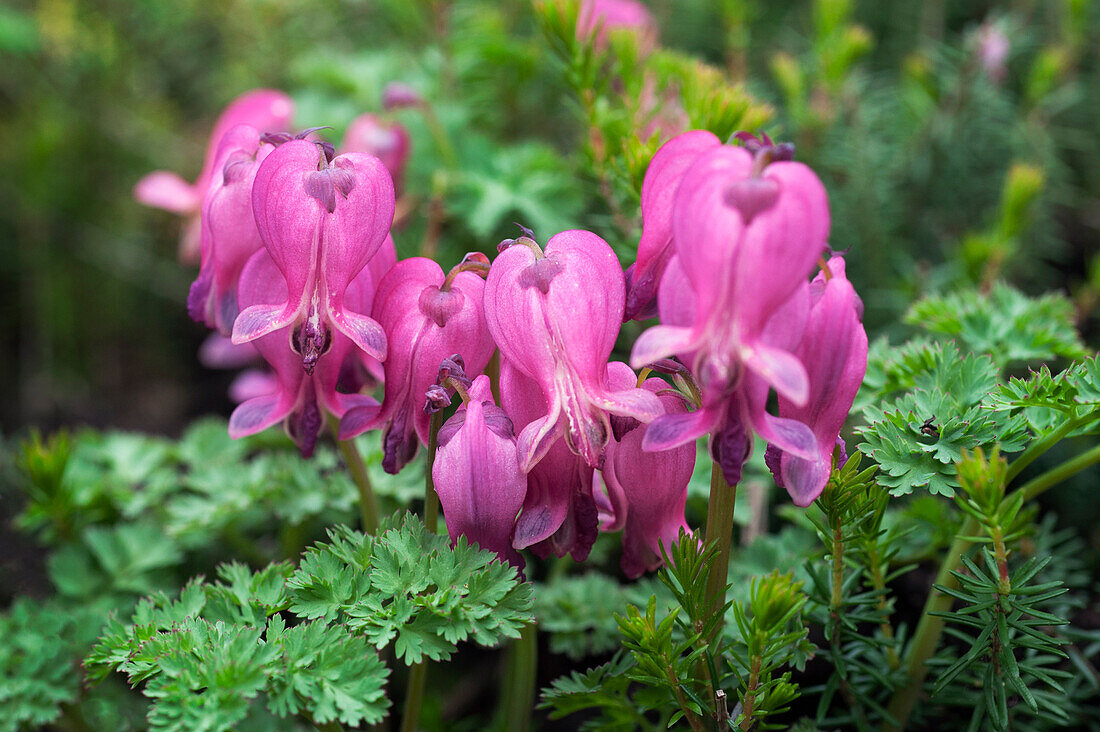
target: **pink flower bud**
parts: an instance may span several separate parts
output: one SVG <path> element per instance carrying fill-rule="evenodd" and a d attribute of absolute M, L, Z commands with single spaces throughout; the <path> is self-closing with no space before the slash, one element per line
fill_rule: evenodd
<path fill-rule="evenodd" d="M 417 106 L 423 103 L 423 98 L 417 90 L 407 84 L 400 82 L 390 82 L 383 88 L 382 99 L 383 108 L 387 110 Z"/>
<path fill-rule="evenodd" d="M 363 114 L 353 120 L 346 131 L 342 148 L 342 152 L 361 152 L 370 154 L 380 159 L 392 177 L 395 189 L 399 195 L 403 187 L 405 169 L 410 151 L 411 139 L 404 126 L 395 122 L 387 124 L 373 114 Z"/>
<path fill-rule="evenodd" d="M 384 427 L 384 469 L 395 474 L 415 455 L 419 442 L 427 442 L 431 417 L 424 411 L 425 393 L 436 381 L 441 361 L 453 354 L 461 354 L 469 374 L 476 375 L 486 367 L 494 349 L 485 318 L 483 304 L 484 280 L 474 272 L 458 272 L 449 284 L 440 266 L 430 259 L 417 257 L 398 262 L 379 284 L 372 313 L 382 328 L 390 346 L 388 358 L 384 363 L 385 391 L 381 409 L 365 408 L 349 412 L 341 423 L 340 439 L 346 439 L 369 429 Z"/>
<path fill-rule="evenodd" d="M 452 543 L 462 534 L 483 549 L 496 552 L 502 559 L 522 569 L 524 562 L 512 545 L 512 537 L 517 515 L 522 507 L 527 488 L 527 477 L 519 468 L 512 423 L 493 400 L 488 377 L 483 375 L 475 379 L 469 391 L 469 403 L 459 409 L 440 430 L 438 450 L 431 472 Z"/>

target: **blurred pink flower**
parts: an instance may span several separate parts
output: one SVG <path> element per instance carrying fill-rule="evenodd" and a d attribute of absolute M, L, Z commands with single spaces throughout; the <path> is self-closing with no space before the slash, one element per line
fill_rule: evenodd
<path fill-rule="evenodd" d="M 618 30 L 631 30 L 637 33 L 640 47 L 643 53 L 649 52 L 656 46 L 659 34 L 655 19 L 647 7 L 636 0 L 582 0 L 578 14 L 576 36 L 579 41 L 593 36 L 596 47 L 603 48 L 607 46 L 609 33 Z"/>
<path fill-rule="evenodd" d="M 134 198 L 144 205 L 169 211 L 185 217 L 184 231 L 181 239 L 180 258 L 186 263 L 197 262 L 200 252 L 199 211 L 209 183 L 215 171 L 218 147 L 226 133 L 237 124 L 248 124 L 263 132 L 284 130 L 290 127 L 294 113 L 294 102 L 285 94 L 276 90 L 260 89 L 248 92 L 235 99 L 222 113 L 216 122 L 208 143 L 203 168 L 194 184 L 189 184 L 176 173 L 160 170 L 150 173 L 137 182 L 133 190 Z"/>

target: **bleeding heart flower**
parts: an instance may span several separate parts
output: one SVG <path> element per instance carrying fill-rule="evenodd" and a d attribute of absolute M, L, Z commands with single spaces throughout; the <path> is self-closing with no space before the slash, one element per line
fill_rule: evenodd
<path fill-rule="evenodd" d="M 522 507 L 527 488 L 527 477 L 519 468 L 512 423 L 503 410 L 494 403 L 488 377 L 482 374 L 476 378 L 468 391 L 468 400 L 439 430 L 437 455 L 431 471 L 453 545 L 461 534 L 484 549 L 495 552 L 503 559 L 522 569 L 525 563 L 511 543 L 517 515 Z"/>
<path fill-rule="evenodd" d="M 690 533 L 684 517 L 687 491 L 697 454 L 693 443 L 660 452 L 643 451 L 642 445 L 647 426 L 642 425 L 610 443 L 602 474 L 613 513 L 601 528 L 608 531 L 623 529 L 623 552 L 621 564 L 624 574 L 632 578 L 661 566 L 661 544 L 667 552 L 677 540 L 681 529 Z M 667 414 L 678 414 L 687 412 L 685 400 L 673 392 L 665 380 L 650 377 L 641 386 L 658 396 Z M 634 373 L 625 363 L 613 362 L 608 365 L 609 381 L 614 388 L 627 388 L 637 382 Z"/>
<path fill-rule="evenodd" d="M 251 125 L 237 125 L 229 130 L 220 143 L 215 161 L 216 174 L 211 179 L 202 206 L 201 229 L 201 269 L 188 295 L 188 309 L 192 318 L 228 337 L 239 312 L 237 286 L 241 270 L 251 255 L 263 246 L 253 215 L 252 188 L 259 165 L 274 148 L 261 142 L 261 132 Z"/>
<path fill-rule="evenodd" d="M 594 42 L 598 48 L 607 48 L 609 32 L 620 30 L 630 30 L 636 32 L 639 38 L 639 46 L 643 53 L 648 53 L 656 46 L 658 38 L 658 28 L 652 15 L 644 4 L 635 0 L 582 0 L 579 8 L 576 31 L 577 40 L 585 40 L 595 35 Z"/>
<path fill-rule="evenodd" d="M 823 271 L 810 283 L 813 300 L 804 334 L 796 352 L 809 371 L 810 396 L 804 405 L 799 405 L 781 396 L 779 400 L 779 412 L 781 416 L 805 423 L 812 429 L 816 440 L 815 454 L 809 459 L 792 454 L 770 444 L 765 456 L 778 484 L 789 492 L 796 505 L 807 506 L 821 494 L 832 472 L 834 451 L 840 447 L 838 466 L 846 461 L 844 444 L 839 435 L 861 384 L 867 367 L 868 340 L 861 322 L 862 303 L 846 276 L 844 257 L 834 256 L 827 263 L 828 272 Z"/>
<path fill-rule="evenodd" d="M 343 141 L 342 152 L 360 152 L 373 155 L 381 160 L 393 179 L 395 191 L 399 194 L 403 188 L 405 169 L 410 152 L 411 138 L 404 126 L 396 122 L 386 123 L 373 114 L 364 114 L 355 118 L 347 128 Z"/>
<path fill-rule="evenodd" d="M 347 153 L 331 159 L 323 146 L 302 138 L 280 144 L 262 163 L 253 186 L 253 207 L 259 232 L 271 257 L 287 282 L 287 300 L 279 304 L 256 304 L 242 311 L 233 327 L 233 343 L 247 342 L 291 326 L 291 338 L 305 371 L 310 372 L 337 331 L 377 360 L 386 359 L 386 336 L 378 322 L 345 306 L 347 285 L 360 273 L 383 244 L 393 220 L 395 201 L 391 177 L 377 158 L 361 153 Z"/>
<path fill-rule="evenodd" d="M 420 442 L 428 443 L 430 418 L 424 411 L 425 393 L 436 381 L 441 361 L 453 354 L 461 355 L 471 376 L 480 373 L 491 358 L 494 346 L 487 327 L 483 304 L 484 280 L 473 271 L 463 271 L 461 265 L 447 277 L 433 260 L 418 257 L 401 261 L 392 268 L 379 285 L 372 314 L 384 330 L 391 348 L 384 364 L 385 390 L 382 408 L 363 408 L 349 412 L 341 423 L 340 439 L 347 439 L 369 429 L 385 427 L 383 466 L 387 472 L 396 473 L 414 456 Z"/>
<path fill-rule="evenodd" d="M 563 433 L 571 451 L 583 457 L 590 467 L 600 467 L 611 431 L 608 413 L 631 417 L 647 423 L 662 413 L 656 396 L 639 388 L 613 391 L 607 386 L 606 365 L 622 322 L 624 278 L 615 254 L 606 242 L 591 232 L 576 230 L 556 234 L 548 243 L 544 253 L 530 237 L 522 237 L 501 252 L 491 266 L 485 290 L 485 308 L 489 329 L 504 358 L 539 385 L 547 404 L 548 414 L 528 424 L 518 436 L 521 465 L 528 472 Z"/>
<path fill-rule="evenodd" d="M 527 472 L 527 490 L 521 513 L 516 522 L 513 543 L 517 549 L 530 547 L 539 557 L 571 555 L 576 561 L 585 561 L 598 534 L 597 507 L 592 494 L 594 471 L 582 458 L 570 451 L 565 439 L 560 435 L 548 449 L 545 456 Z M 518 431 L 547 414 L 548 405 L 539 385 L 503 358 L 500 370 L 501 403 Z"/>
<path fill-rule="evenodd" d="M 290 334 L 284 331 L 273 331 L 254 340 L 256 349 L 274 370 L 278 388 L 270 393 L 247 400 L 235 409 L 229 420 L 229 435 L 235 438 L 257 433 L 281 421 L 305 457 L 311 457 L 324 422 L 324 410 L 340 418 L 351 408 L 377 406 L 373 399 L 365 395 L 337 393 L 336 388 L 342 364 L 354 347 L 353 343 L 340 332 L 334 332 L 314 368 L 307 372 L 302 367 L 301 356 L 294 350 Z M 241 277 L 239 291 L 242 305 L 247 307 L 285 302 L 288 288 L 274 260 L 266 249 L 260 249 L 246 264 Z M 365 278 L 369 287 L 369 272 Z"/>
<path fill-rule="evenodd" d="M 796 421 L 773 417 L 764 411 L 769 386 L 794 403 L 805 403 L 809 395 L 808 377 L 801 361 L 792 352 L 800 337 L 807 310 L 806 276 L 825 249 L 830 220 L 824 187 L 810 169 L 798 162 L 768 162 L 790 152 L 782 146 L 772 146 L 753 139 L 755 155 L 744 148 L 722 146 L 705 149 L 687 169 L 676 188 L 671 215 L 675 263 L 668 264 L 661 282 L 662 325 L 646 330 L 635 344 L 631 360 L 635 368 L 676 353 L 688 364 L 702 388 L 702 405 L 693 413 L 666 416 L 647 431 L 646 448 L 659 450 L 683 444 L 707 432 L 722 435 L 727 424 L 733 432 L 717 444 L 727 444 L 724 466 L 728 478 L 740 472 L 732 455 L 741 455 L 751 430 L 793 453 L 809 459 L 815 447 L 810 429 Z"/>
<path fill-rule="evenodd" d="M 164 171 L 155 171 L 143 177 L 135 186 L 133 192 L 135 199 L 144 205 L 176 213 L 188 219 L 181 242 L 180 258 L 186 262 L 196 261 L 200 253 L 200 239 L 198 216 L 203 199 L 211 180 L 218 170 L 216 158 L 219 145 L 228 131 L 239 124 L 247 124 L 264 132 L 289 128 L 294 114 L 294 103 L 288 96 L 278 91 L 262 89 L 248 92 L 233 101 L 219 117 L 210 136 L 202 171 L 192 186 L 175 173 Z"/>

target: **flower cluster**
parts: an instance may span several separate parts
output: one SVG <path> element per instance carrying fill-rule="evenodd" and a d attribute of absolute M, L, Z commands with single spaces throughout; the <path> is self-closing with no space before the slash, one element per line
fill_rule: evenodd
<path fill-rule="evenodd" d="M 770 442 L 766 462 L 799 506 L 814 500 L 845 451 L 838 435 L 865 370 L 867 343 L 860 321 L 861 307 L 839 255 L 825 261 L 829 221 L 826 193 L 812 170 L 791 161 L 791 148 L 744 134 L 741 147 L 724 145 L 707 131 L 686 132 L 662 147 L 650 165 L 642 191 L 643 232 L 637 262 L 625 273 L 610 246 L 592 231 L 559 232 L 541 246 L 530 231 L 501 243 L 494 261 L 475 251 L 448 272 L 423 256 L 397 261 L 392 240 L 396 193 L 409 147 L 406 133 L 366 114 L 351 124 L 342 150 L 316 138 L 316 128 L 294 133 L 267 128 L 290 120 L 291 102 L 275 91 L 242 96 L 219 121 L 204 172 L 186 210 L 200 197 L 201 267 L 187 303 L 192 317 L 262 357 L 272 374 L 253 381 L 228 423 L 231 436 L 244 436 L 281 422 L 306 457 L 311 454 L 330 414 L 340 440 L 381 429 L 385 471 L 397 473 L 437 431 L 438 451 L 431 472 L 453 537 L 463 534 L 521 566 L 520 549 L 584 560 L 600 530 L 623 531 L 623 571 L 634 577 L 660 564 L 661 550 L 686 529 L 684 506 L 698 438 L 710 434 L 712 453 L 730 482 L 737 482 L 755 432 Z M 661 317 L 634 345 L 630 365 L 610 360 L 624 318 Z M 455 392 L 462 402 L 448 420 L 432 420 Z M 778 416 L 765 411 L 771 389 L 778 394 Z M 366 392 L 383 381 L 381 404 Z M 497 351 L 496 380 L 486 374 Z"/>

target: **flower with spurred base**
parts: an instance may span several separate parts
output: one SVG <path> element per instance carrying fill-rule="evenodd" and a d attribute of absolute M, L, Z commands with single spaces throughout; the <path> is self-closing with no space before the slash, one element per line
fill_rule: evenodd
<path fill-rule="evenodd" d="M 252 188 L 259 166 L 274 147 L 261 142 L 261 132 L 251 125 L 237 125 L 229 130 L 220 142 L 215 160 L 215 170 L 203 200 L 201 223 L 201 265 L 198 277 L 191 286 L 188 298 L 188 310 L 192 318 L 228 336 L 239 312 L 237 286 L 241 271 L 250 256 L 263 246 L 252 209 Z"/>
<path fill-rule="evenodd" d="M 223 112 L 216 122 L 209 141 L 202 171 L 193 185 L 189 184 L 178 175 L 168 171 L 155 171 L 143 177 L 135 186 L 133 192 L 135 199 L 146 206 L 167 210 L 189 218 L 181 243 L 180 258 L 187 263 L 197 260 L 200 253 L 200 236 L 197 216 L 208 186 L 218 168 L 216 161 L 218 147 L 228 131 L 238 124 L 248 124 L 263 132 L 286 129 L 290 126 L 294 112 L 294 102 L 282 92 L 262 89 L 248 92 L 234 100 Z"/>
<path fill-rule="evenodd" d="M 256 339 L 253 344 L 275 372 L 274 392 L 249 399 L 235 409 L 229 420 L 229 435 L 235 438 L 257 433 L 281 421 L 305 457 L 312 455 L 323 424 L 325 411 L 341 417 L 348 409 L 377 405 L 372 398 L 364 395 L 337 393 L 336 386 L 342 364 L 355 346 L 341 332 L 334 332 L 322 356 L 309 372 L 302 368 L 301 356 L 295 351 L 288 332 L 275 331 Z M 242 274 L 239 289 L 242 305 L 249 306 L 284 302 L 287 295 L 286 283 L 267 249 L 261 249 L 247 263 Z M 349 289 L 354 296 L 358 287 L 371 285 L 368 272 L 361 281 L 353 282 Z"/>
<path fill-rule="evenodd" d="M 474 380 L 462 407 L 441 427 L 438 437 L 438 449 L 432 471 L 433 482 L 438 495 L 452 543 L 462 535 L 522 570 L 524 562 L 512 545 L 512 537 L 517 515 L 522 507 L 527 487 L 527 478 L 519 468 L 512 423 L 503 410 L 494 404 L 488 377 L 482 374 Z"/>
<path fill-rule="evenodd" d="M 381 160 L 393 179 L 395 189 L 399 195 L 403 187 L 405 169 L 410 152 L 411 138 L 404 126 L 396 122 L 386 123 L 375 115 L 367 113 L 357 117 L 350 123 L 345 134 L 341 152 L 361 152 L 373 155 Z"/>
<path fill-rule="evenodd" d="M 571 555 L 576 562 L 586 559 L 598 533 L 597 509 L 592 492 L 595 471 L 579 456 L 571 452 L 563 436 L 559 436 L 548 449 L 545 456 L 527 472 L 527 490 L 521 513 L 516 522 L 513 542 L 517 549 L 529 548 L 540 557 Z M 501 405 L 512 420 L 517 432 L 547 414 L 548 405 L 538 384 L 521 372 L 506 359 L 502 359 L 500 370 Z"/>
<path fill-rule="evenodd" d="M 681 529 L 690 533 L 684 517 L 687 489 L 695 463 L 696 451 L 693 443 L 659 452 L 643 451 L 642 444 L 648 426 L 640 425 L 609 444 L 602 475 L 610 503 L 611 515 L 601 528 L 606 531 L 623 530 L 623 551 L 621 566 L 624 574 L 632 578 L 661 566 L 661 544 L 667 552 L 677 540 Z M 671 393 L 667 382 L 658 378 L 649 378 L 641 386 L 658 395 L 667 415 L 686 413 L 686 405 L 682 397 Z M 613 362 L 608 365 L 609 382 L 615 388 L 627 388 L 637 382 L 634 373 L 625 363 Z"/>
<path fill-rule="evenodd" d="M 808 400 L 802 406 L 780 396 L 779 411 L 781 416 L 803 422 L 812 429 L 816 440 L 815 454 L 809 460 L 771 446 L 766 451 L 766 460 L 779 486 L 785 488 L 798 506 L 808 506 L 823 490 L 833 469 L 834 454 L 839 446 L 838 466 L 847 461 L 843 442 L 839 434 L 861 384 L 867 367 L 868 340 L 861 322 L 862 303 L 846 276 L 844 257 L 834 256 L 827 263 L 827 270 L 819 274 L 810 285 L 813 301 L 803 337 L 795 353 L 808 369 L 810 389 Z"/>
<path fill-rule="evenodd" d="M 287 299 L 280 304 L 255 304 L 241 311 L 233 327 L 233 343 L 248 342 L 285 328 L 291 328 L 291 338 L 305 371 L 310 372 L 337 332 L 370 355 L 384 361 L 386 354 L 386 335 L 375 320 L 344 306 L 348 285 L 360 273 L 383 244 L 393 220 L 395 201 L 391 177 L 377 158 L 361 153 L 348 153 L 329 159 L 330 151 L 310 140 L 294 139 L 281 144 L 261 163 L 252 191 L 256 222 L 267 251 L 287 282 Z"/>
<path fill-rule="evenodd" d="M 664 449 L 686 443 L 709 431 L 719 435 L 730 420 L 740 422 L 736 429 L 746 441 L 749 428 L 782 448 L 803 457 L 812 456 L 814 440 L 808 428 L 796 421 L 772 417 L 763 410 L 769 386 L 794 403 L 806 403 L 809 387 L 805 368 L 794 354 L 806 310 L 806 277 L 826 246 L 830 218 L 824 188 L 811 170 L 802 164 L 784 161 L 770 163 L 783 148 L 756 142 L 755 155 L 744 148 L 721 146 L 705 150 L 686 170 L 676 187 L 671 211 L 672 235 L 676 256 L 661 279 L 659 304 L 669 289 L 670 313 L 661 312 L 663 324 L 645 331 L 635 344 L 630 363 L 637 367 L 677 353 L 692 370 L 703 392 L 699 410 L 685 415 L 668 415 L 647 432 L 646 449 Z M 739 449 L 727 450 L 727 455 L 739 453 Z"/>
<path fill-rule="evenodd" d="M 607 386 L 606 365 L 620 327 L 623 309 L 624 276 L 614 253 L 606 242 L 591 232 L 577 230 L 560 233 L 551 238 L 543 252 L 530 237 L 521 237 L 501 252 L 493 263 L 484 289 L 488 327 L 504 358 L 541 387 L 549 413 L 525 426 L 519 437 L 521 467 L 528 472 L 546 453 L 563 433 L 571 451 L 583 457 L 590 467 L 599 467 L 611 433 L 609 412 L 648 422 L 661 414 L 660 403 L 652 393 L 638 388 L 614 391 Z"/>
<path fill-rule="evenodd" d="M 418 257 L 401 261 L 392 268 L 379 285 L 372 314 L 383 329 L 390 346 L 388 358 L 384 363 L 385 391 L 381 408 L 363 408 L 350 411 L 341 422 L 340 439 L 347 439 L 369 429 L 384 427 L 384 469 L 395 474 L 414 456 L 420 442 L 427 443 L 430 419 L 423 409 L 424 394 L 436 380 L 440 362 L 453 353 L 462 355 L 469 374 L 476 375 L 485 368 L 495 348 L 486 323 L 483 305 L 484 280 L 476 273 L 460 265 L 447 277 L 433 260 Z"/>

